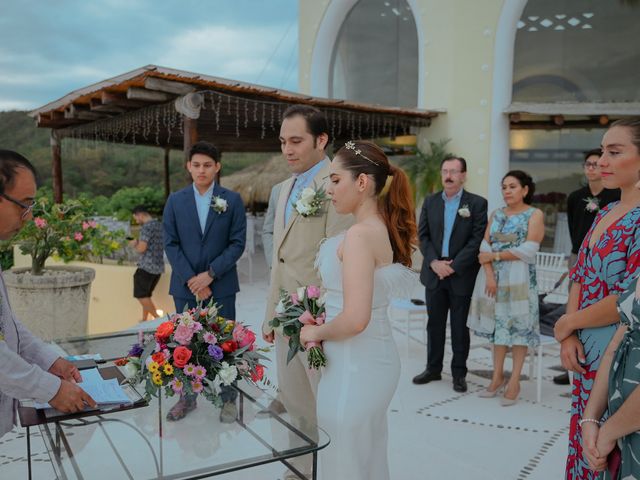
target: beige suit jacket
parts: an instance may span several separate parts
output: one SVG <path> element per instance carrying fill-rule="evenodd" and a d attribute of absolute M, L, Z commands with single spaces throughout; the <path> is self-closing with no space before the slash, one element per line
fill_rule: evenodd
<path fill-rule="evenodd" d="M 282 183 L 275 214 L 273 240 L 272 267 L 271 274 L 270 289 L 265 318 L 263 325 L 263 332 L 268 333 L 272 331 L 269 321 L 274 317 L 274 311 L 279 299 L 280 288 L 290 292 L 301 286 L 314 285 L 320 285 L 320 279 L 314 265 L 319 246 L 322 240 L 333 236 L 347 229 L 355 222 L 352 215 L 341 215 L 337 214 L 331 202 L 327 201 L 322 214 L 313 216 L 303 217 L 294 209 L 287 225 L 284 225 L 284 216 L 286 204 L 295 179 L 291 178 Z M 324 165 L 313 179 L 311 186 L 327 189 L 330 161 L 325 157 Z"/>

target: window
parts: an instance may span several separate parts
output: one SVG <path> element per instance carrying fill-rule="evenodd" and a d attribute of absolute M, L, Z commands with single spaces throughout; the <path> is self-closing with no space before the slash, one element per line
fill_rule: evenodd
<path fill-rule="evenodd" d="M 348 14 L 342 26 L 334 48 L 330 71 L 329 92 L 330 98 L 339 98 L 368 103 L 375 103 L 392 106 L 416 107 L 418 94 L 418 43 L 416 25 L 411 9 L 406 0 L 360 0 Z"/>

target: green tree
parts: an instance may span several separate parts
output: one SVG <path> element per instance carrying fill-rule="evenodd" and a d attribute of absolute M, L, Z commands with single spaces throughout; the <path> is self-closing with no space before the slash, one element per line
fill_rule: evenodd
<path fill-rule="evenodd" d="M 434 192 L 440 185 L 440 166 L 443 160 L 453 154 L 447 151 L 446 146 L 450 141 L 450 139 L 442 139 L 436 142 L 429 141 L 429 152 L 424 152 L 418 149 L 415 156 L 408 157 L 402 160 L 400 164 L 414 184 L 416 191 L 416 196 L 418 200 L 426 195 Z"/>

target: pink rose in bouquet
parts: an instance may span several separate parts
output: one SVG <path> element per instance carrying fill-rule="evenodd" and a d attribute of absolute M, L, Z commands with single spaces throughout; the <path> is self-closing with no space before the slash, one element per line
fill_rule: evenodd
<path fill-rule="evenodd" d="M 322 325 L 326 318 L 324 303 L 321 299 L 321 291 L 319 287 L 311 285 L 306 287 L 302 287 L 296 292 L 290 294 L 283 290 L 280 294 L 280 299 L 275 318 L 271 320 L 270 325 L 275 328 L 282 327 L 282 334 L 288 338 L 289 351 L 287 357 L 287 364 L 300 351 L 305 351 L 305 345 L 301 345 L 300 334 L 303 325 Z M 309 368 L 318 369 L 326 364 L 326 358 L 319 343 L 306 344 L 307 356 Z"/>

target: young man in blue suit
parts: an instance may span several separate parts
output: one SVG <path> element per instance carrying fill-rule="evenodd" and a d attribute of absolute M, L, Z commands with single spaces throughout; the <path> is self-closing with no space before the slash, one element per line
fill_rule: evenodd
<path fill-rule="evenodd" d="M 163 218 L 165 251 L 172 268 L 169 294 L 173 296 L 177 312 L 182 312 L 185 307 L 194 308 L 199 300 L 208 302 L 212 295 L 220 307 L 219 314 L 228 319 L 235 319 L 235 299 L 239 286 L 236 264 L 245 249 L 246 233 L 246 219 L 244 206 L 239 194 L 220 186 L 215 180 L 221 167 L 219 153 L 212 143 L 201 141 L 192 145 L 186 165 L 193 181 L 191 185 L 170 195 L 165 206 Z M 220 418 L 224 422 L 233 422 L 236 416 L 235 391 L 228 387 L 222 391 L 223 407 Z M 195 397 L 185 396 L 180 399 L 167 415 L 167 420 L 179 420 L 196 407 Z"/>

